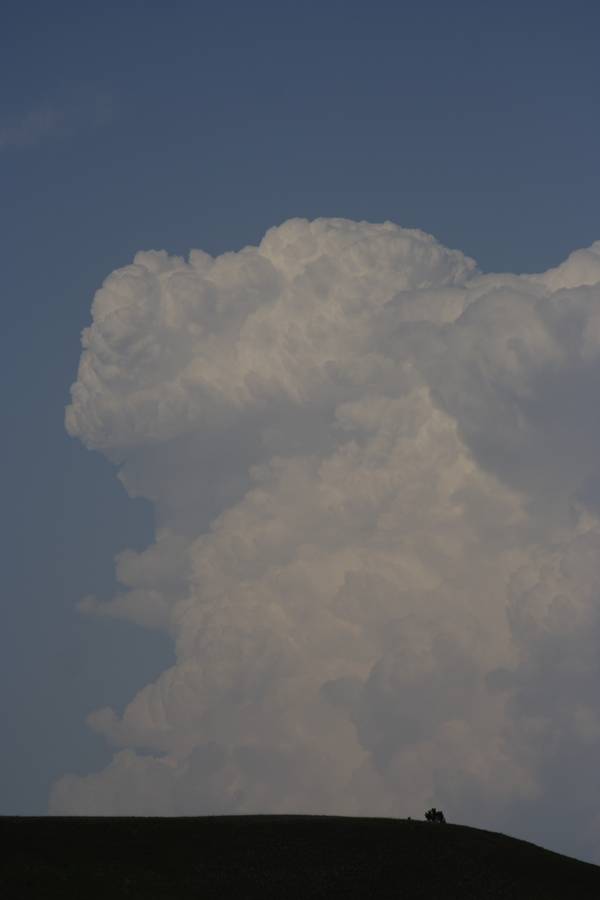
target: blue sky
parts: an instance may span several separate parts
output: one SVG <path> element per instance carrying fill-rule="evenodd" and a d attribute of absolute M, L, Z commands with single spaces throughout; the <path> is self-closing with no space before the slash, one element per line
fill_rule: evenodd
<path fill-rule="evenodd" d="M 167 639 L 118 623 L 91 622 L 76 615 L 74 605 L 85 593 L 110 594 L 113 557 L 123 546 L 143 548 L 152 538 L 151 509 L 144 501 L 129 501 L 107 462 L 69 438 L 63 428 L 63 410 L 79 359 L 79 332 L 88 323 L 91 298 L 104 277 L 143 248 L 182 253 L 194 246 L 216 253 L 258 242 L 266 229 L 292 216 L 337 216 L 418 227 L 475 258 L 485 270 L 538 271 L 559 263 L 570 251 L 598 240 L 600 71 L 597 37 L 600 13 L 596 4 L 435 2 L 311 2 L 125 3 L 6 3 L 0 55 L 0 161 L 2 253 L 3 553 L 2 705 L 5 710 L 1 773 L 3 813 L 44 813 L 50 782 L 64 771 L 85 771 L 103 765 L 110 756 L 101 739 L 88 732 L 82 720 L 90 709 L 109 704 L 119 709 L 134 691 L 164 668 L 172 653 Z"/>

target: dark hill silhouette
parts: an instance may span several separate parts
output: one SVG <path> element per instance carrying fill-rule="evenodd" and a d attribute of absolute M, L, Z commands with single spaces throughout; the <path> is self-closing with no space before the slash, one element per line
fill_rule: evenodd
<path fill-rule="evenodd" d="M 3 861 L 0 865 L 0 890 L 4 898 L 103 900 L 178 900 L 214 898 L 398 898 L 433 898 L 545 900 L 600 897 L 600 867 L 563 856 L 501 834 L 458 825 L 387 819 L 295 816 L 236 816 L 201 818 L 1 818 Z"/>

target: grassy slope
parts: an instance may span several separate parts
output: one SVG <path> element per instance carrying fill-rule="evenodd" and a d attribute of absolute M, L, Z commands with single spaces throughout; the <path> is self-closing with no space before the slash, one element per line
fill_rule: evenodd
<path fill-rule="evenodd" d="M 398 820 L 294 816 L 249 816 L 204 818 L 0 818 L 0 837 L 4 860 L 0 865 L 0 890 L 3 897 L 77 900 L 132 898 L 182 900 L 189 898 L 336 898 L 476 898 L 521 898 L 525 900 L 600 897 L 600 867 L 580 862 L 503 835 L 462 826 Z"/>

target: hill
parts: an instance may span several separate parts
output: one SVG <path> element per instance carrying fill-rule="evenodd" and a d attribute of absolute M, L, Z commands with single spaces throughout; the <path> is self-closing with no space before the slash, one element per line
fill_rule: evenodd
<path fill-rule="evenodd" d="M 234 816 L 195 818 L 35 818 L 1 817 L 1 844 L 4 860 L 1 866 L 0 889 L 4 898 L 36 898 L 134 900 L 186 900 L 190 898 L 350 898 L 433 898 L 545 900 L 600 897 L 600 867 L 581 862 L 504 835 L 458 825 L 387 819 L 296 816 Z"/>

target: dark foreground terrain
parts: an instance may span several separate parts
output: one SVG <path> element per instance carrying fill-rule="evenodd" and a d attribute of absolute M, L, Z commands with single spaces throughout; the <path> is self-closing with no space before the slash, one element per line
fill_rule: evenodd
<path fill-rule="evenodd" d="M 2 856 L 0 894 L 6 900 L 12 897 L 71 900 L 134 898 L 180 900 L 191 898 L 388 898 L 521 898 L 525 900 L 600 898 L 600 867 L 580 862 L 500 834 L 457 825 L 398 820 L 294 816 L 251 816 L 202 818 L 0 818 Z"/>

